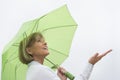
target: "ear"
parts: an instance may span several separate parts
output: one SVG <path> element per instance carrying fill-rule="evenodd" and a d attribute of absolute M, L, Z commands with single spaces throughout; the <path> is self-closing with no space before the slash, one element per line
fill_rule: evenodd
<path fill-rule="evenodd" d="M 31 48 L 26 48 L 26 52 L 31 55 L 32 55 L 32 53 Z"/>

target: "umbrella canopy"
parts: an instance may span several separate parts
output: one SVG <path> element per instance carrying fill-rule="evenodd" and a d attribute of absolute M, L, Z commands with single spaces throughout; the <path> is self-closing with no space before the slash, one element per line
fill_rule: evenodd
<path fill-rule="evenodd" d="M 74 33 L 77 27 L 77 25 L 76 23 L 71 16 L 68 10 L 66 5 L 63 6 L 41 17 L 24 23 L 17 34 L 16 35 L 10 43 L 4 48 L 2 56 L 2 80 L 25 80 L 26 73 L 27 67 L 27 65 L 23 64 L 19 61 L 18 54 L 18 50 L 20 41 L 27 36 L 34 32 L 41 32 L 44 37 L 48 45 L 48 48 L 50 53 L 46 58 L 44 64 L 50 67 L 54 67 L 55 65 L 59 65 L 68 57 L 71 44 Z"/>

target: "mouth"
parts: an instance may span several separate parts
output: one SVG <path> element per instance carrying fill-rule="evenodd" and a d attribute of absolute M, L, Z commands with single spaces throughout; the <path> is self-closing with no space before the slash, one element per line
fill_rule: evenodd
<path fill-rule="evenodd" d="M 47 50 L 48 50 L 48 47 L 45 47 L 42 49 Z"/>

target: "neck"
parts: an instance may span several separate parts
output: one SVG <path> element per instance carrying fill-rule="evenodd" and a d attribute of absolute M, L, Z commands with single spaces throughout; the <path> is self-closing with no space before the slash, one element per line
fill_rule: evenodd
<path fill-rule="evenodd" d="M 34 61 L 36 61 L 40 63 L 41 64 L 43 64 L 44 60 L 44 58 L 42 57 L 34 57 Z"/>

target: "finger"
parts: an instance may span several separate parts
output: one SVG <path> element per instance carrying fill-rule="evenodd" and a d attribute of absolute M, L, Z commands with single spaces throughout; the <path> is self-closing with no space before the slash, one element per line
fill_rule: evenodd
<path fill-rule="evenodd" d="M 96 57 L 100 54 L 97 53 L 92 56 L 95 57 Z"/>
<path fill-rule="evenodd" d="M 112 51 L 112 49 L 109 50 L 99 56 L 100 57 L 102 57 L 106 55 Z"/>
<path fill-rule="evenodd" d="M 62 73 L 68 72 L 62 67 L 59 67 L 59 71 Z"/>
<path fill-rule="evenodd" d="M 102 56 L 104 56 L 112 51 L 112 49 L 109 50 L 102 54 Z"/>
<path fill-rule="evenodd" d="M 58 66 L 58 70 L 60 73 L 62 68 L 60 66 L 59 68 Z"/>
<path fill-rule="evenodd" d="M 107 51 L 105 52 L 108 53 L 109 53 L 113 50 L 111 49 Z"/>

